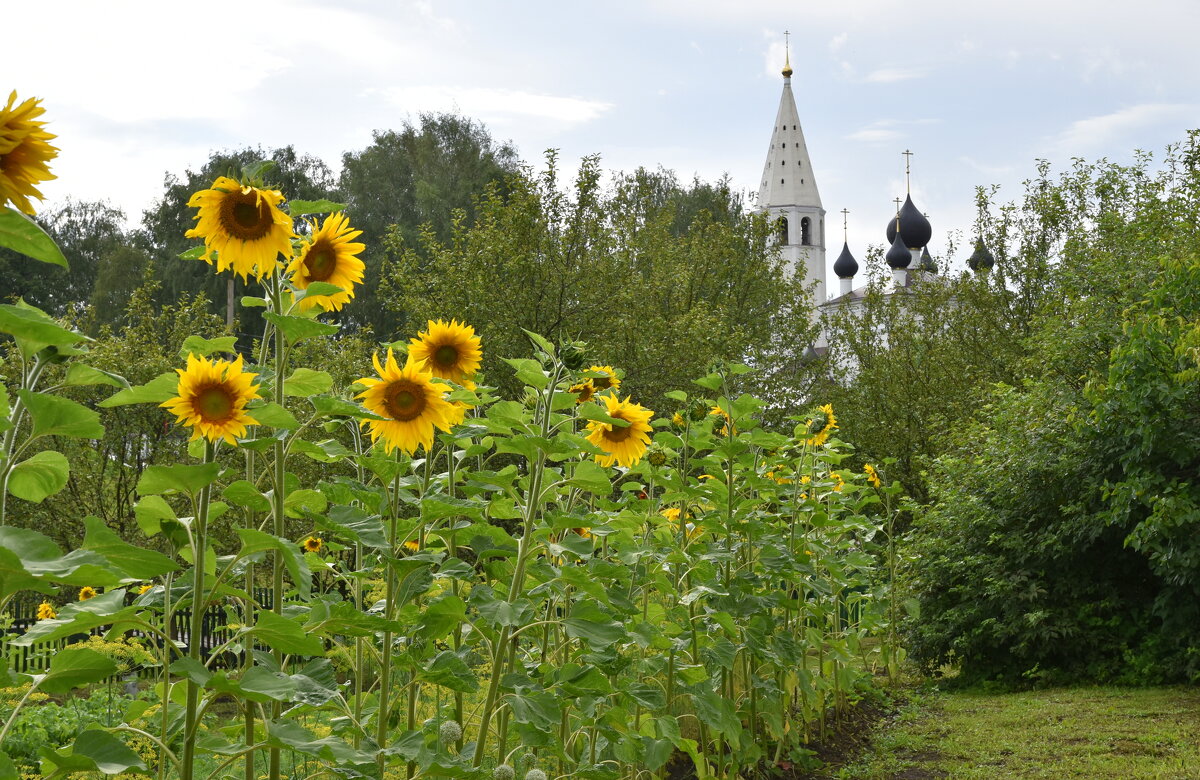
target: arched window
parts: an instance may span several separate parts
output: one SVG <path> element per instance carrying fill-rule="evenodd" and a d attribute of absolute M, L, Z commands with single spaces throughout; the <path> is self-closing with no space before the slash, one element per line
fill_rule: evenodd
<path fill-rule="evenodd" d="M 801 239 L 800 243 L 803 245 L 811 245 L 811 223 L 809 217 L 803 217 L 801 223 Z"/>
<path fill-rule="evenodd" d="M 789 243 L 788 221 L 786 217 L 781 217 L 779 221 L 779 243 L 785 245 Z"/>

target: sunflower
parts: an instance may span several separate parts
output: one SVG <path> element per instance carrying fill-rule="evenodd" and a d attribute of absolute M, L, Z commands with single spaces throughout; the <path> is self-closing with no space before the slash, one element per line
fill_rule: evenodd
<path fill-rule="evenodd" d="M 576 534 L 585 539 L 590 539 L 595 538 L 591 532 L 590 527 L 581 527 L 579 528 L 573 528 L 572 531 Z"/>
<path fill-rule="evenodd" d="M 36 616 L 37 620 L 48 620 L 56 618 L 56 611 L 53 606 L 48 602 L 42 602 L 38 605 Z"/>
<path fill-rule="evenodd" d="M 724 418 L 724 423 L 717 431 L 718 434 L 724 436 L 729 434 L 730 430 L 736 435 L 736 427 L 731 425 L 732 419 L 728 413 L 718 405 L 711 406 L 710 416 L 720 417 Z"/>
<path fill-rule="evenodd" d="M 236 444 L 235 437 L 244 435 L 248 425 L 259 425 L 258 421 L 247 414 L 245 407 L 249 401 L 260 397 L 251 380 L 258 375 L 242 371 L 243 359 L 241 355 L 234 361 L 214 360 L 189 354 L 186 369 L 179 369 L 178 395 L 160 405 L 175 414 L 179 423 L 193 428 L 191 440 L 204 437 L 211 442 L 223 439 L 230 444 Z"/>
<path fill-rule="evenodd" d="M 601 391 L 609 389 L 618 390 L 622 381 L 617 375 L 615 369 L 611 366 L 601 366 L 593 365 L 588 368 L 587 372 L 593 374 L 591 381 L 596 391 Z"/>
<path fill-rule="evenodd" d="M 403 543 L 403 548 L 411 552 L 417 552 L 420 548 L 420 543 L 416 540 L 408 540 Z"/>
<path fill-rule="evenodd" d="M 325 282 L 341 287 L 344 291 L 330 295 L 316 295 L 300 300 L 300 309 L 306 311 L 317 306 L 326 311 L 339 310 L 354 297 L 354 285 L 362 282 L 365 265 L 356 255 L 365 250 L 365 244 L 353 242 L 363 231 L 351 229 L 348 219 L 341 212 L 328 215 L 318 230 L 315 221 L 309 223 L 312 229 L 312 236 L 304 241 L 288 269 L 293 285 L 302 290 L 306 290 L 312 282 Z"/>
<path fill-rule="evenodd" d="M 302 543 L 303 549 L 307 552 L 317 553 L 323 548 L 323 541 L 320 537 L 314 536 L 308 536 Z"/>
<path fill-rule="evenodd" d="M 845 486 L 845 481 L 838 473 L 834 472 L 831 476 L 834 482 L 833 489 L 834 492 L 841 492 Z"/>
<path fill-rule="evenodd" d="M 676 507 L 669 507 L 660 511 L 660 515 L 667 519 L 669 526 L 673 531 L 678 532 L 679 528 L 680 517 L 682 513 L 680 509 Z M 691 541 L 698 537 L 703 530 L 687 519 L 691 517 L 689 512 L 685 517 L 684 529 L 686 541 Z"/>
<path fill-rule="evenodd" d="M 78 593 L 78 600 L 83 601 L 91 599 L 97 596 L 97 591 L 91 586 L 83 586 Z"/>
<path fill-rule="evenodd" d="M 138 595 L 144 595 L 155 587 L 151 584 L 145 584 L 138 589 Z"/>
<path fill-rule="evenodd" d="M 404 368 L 399 367 L 390 348 L 385 365 L 381 364 L 376 353 L 373 359 L 379 378 L 369 377 L 357 381 L 367 389 L 359 395 L 367 409 L 385 419 L 379 420 L 363 420 L 363 425 L 369 425 L 373 442 L 383 438 L 385 449 L 390 452 L 398 447 L 411 455 L 419 446 L 428 451 L 432 448 L 434 427 L 449 432 L 457 414 L 452 404 L 445 400 L 446 386 L 432 382 L 433 375 L 423 370 L 411 354 Z"/>
<path fill-rule="evenodd" d="M 258 279 L 274 276 L 277 257 L 281 254 L 290 259 L 292 254 L 291 239 L 294 235 L 291 218 L 278 208 L 284 199 L 280 191 L 244 186 L 229 177 L 218 177 L 211 188 L 194 193 L 188 201 L 188 206 L 198 208 L 196 227 L 186 232 L 187 237 L 204 239 L 205 246 L 204 260 L 212 265 L 215 250 L 218 273 L 230 268 L 245 280 L 251 273 Z"/>
<path fill-rule="evenodd" d="M 570 393 L 576 394 L 576 404 L 582 404 L 588 402 L 594 397 L 596 390 L 593 380 L 589 378 L 577 384 L 571 386 L 569 389 Z"/>
<path fill-rule="evenodd" d="M 452 320 L 448 323 L 440 319 L 435 321 L 428 321 L 426 330 L 410 341 L 409 358 L 418 362 L 423 370 L 431 372 L 433 376 L 461 384 L 477 372 L 481 364 L 482 354 L 480 338 L 475 335 L 474 327 Z"/>
<path fill-rule="evenodd" d="M 869 463 L 864 465 L 864 473 L 866 474 L 868 482 L 874 487 L 877 488 L 881 487 L 881 480 L 876 469 Z"/>
<path fill-rule="evenodd" d="M 686 427 L 687 422 L 683 416 L 680 412 L 676 411 L 673 415 L 671 419 L 671 423 L 677 427 L 682 428 Z"/>
<path fill-rule="evenodd" d="M 4 109 L 0 110 L 0 206 L 10 202 L 18 210 L 30 215 L 35 213 L 29 198 L 43 199 L 35 184 L 56 178 L 49 170 L 47 163 L 57 155 L 58 149 L 47 142 L 57 136 L 45 131 L 45 122 L 36 119 L 44 113 L 39 99 L 29 98 L 17 106 L 17 92 L 13 90 Z"/>
<path fill-rule="evenodd" d="M 833 412 L 831 403 L 820 407 L 814 417 L 807 422 L 807 431 L 809 435 L 805 443 L 813 447 L 819 447 L 825 444 L 834 429 L 838 427 L 836 418 Z"/>
<path fill-rule="evenodd" d="M 614 395 L 606 395 L 603 399 L 607 407 L 607 414 L 611 417 L 626 421 L 630 424 L 623 427 L 598 421 L 590 421 L 588 425 L 588 440 L 607 454 L 596 456 L 597 462 L 606 467 L 617 463 L 626 468 L 637 463 L 645 453 L 650 440 L 649 434 L 652 429 L 649 422 L 654 412 L 628 400 L 622 401 Z"/>

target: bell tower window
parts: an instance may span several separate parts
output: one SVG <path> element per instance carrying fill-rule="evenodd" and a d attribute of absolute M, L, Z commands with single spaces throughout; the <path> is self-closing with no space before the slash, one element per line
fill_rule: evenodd
<path fill-rule="evenodd" d="M 811 245 L 811 221 L 807 216 L 801 219 L 801 239 L 800 243 L 803 245 Z"/>
<path fill-rule="evenodd" d="M 789 229 L 787 217 L 781 217 L 779 221 L 779 243 L 785 245 L 789 244 Z"/>

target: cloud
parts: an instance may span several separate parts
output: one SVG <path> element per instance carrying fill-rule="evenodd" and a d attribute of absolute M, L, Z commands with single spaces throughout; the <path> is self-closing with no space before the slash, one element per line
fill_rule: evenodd
<path fill-rule="evenodd" d="M 907 80 L 921 78 L 928 74 L 924 68 L 881 68 L 873 71 L 865 76 L 863 80 L 866 83 L 892 83 Z"/>
<path fill-rule="evenodd" d="M 408 87 L 396 87 L 367 91 L 380 94 L 396 106 L 412 113 L 426 112 L 455 111 L 490 122 L 502 123 L 515 117 L 530 117 L 561 122 L 567 124 L 577 124 L 594 120 L 613 107 L 612 103 L 575 97 L 566 97 L 500 88 L 438 86 L 434 85 L 416 85 Z"/>
<path fill-rule="evenodd" d="M 848 39 L 848 33 L 842 32 L 832 38 L 828 44 L 828 48 L 831 53 L 839 51 L 844 46 Z"/>
<path fill-rule="evenodd" d="M 878 144 L 897 139 L 903 137 L 903 134 L 896 130 L 879 127 L 867 127 L 845 136 L 847 140 Z"/>
<path fill-rule="evenodd" d="M 991 165 L 980 162 L 966 155 L 961 155 L 958 159 L 975 170 L 988 175 L 995 176 L 1005 175 L 1014 172 L 1014 166 L 1010 164 L 996 165 Z"/>
<path fill-rule="evenodd" d="M 1145 103 L 1125 108 L 1108 114 L 1077 120 L 1050 140 L 1048 145 L 1056 152 L 1073 155 L 1082 155 L 1106 148 L 1138 131 L 1154 127 L 1170 124 L 1193 126 L 1200 123 L 1200 106 L 1193 104 L 1173 103 Z"/>

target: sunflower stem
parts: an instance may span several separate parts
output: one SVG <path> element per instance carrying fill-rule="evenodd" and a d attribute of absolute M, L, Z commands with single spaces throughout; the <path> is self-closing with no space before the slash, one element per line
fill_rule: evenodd
<path fill-rule="evenodd" d="M 207 521 L 211 492 L 211 483 L 201 489 L 193 527 L 193 582 L 188 640 L 188 659 L 200 663 L 200 644 L 206 600 L 204 593 L 204 587 L 207 541 Z M 198 734 L 198 722 L 200 685 L 189 676 L 186 685 L 186 701 L 181 774 L 182 780 L 192 780 L 194 771 L 196 742 Z M 206 441 L 203 463 L 213 463 L 215 449 L 212 441 Z"/>

